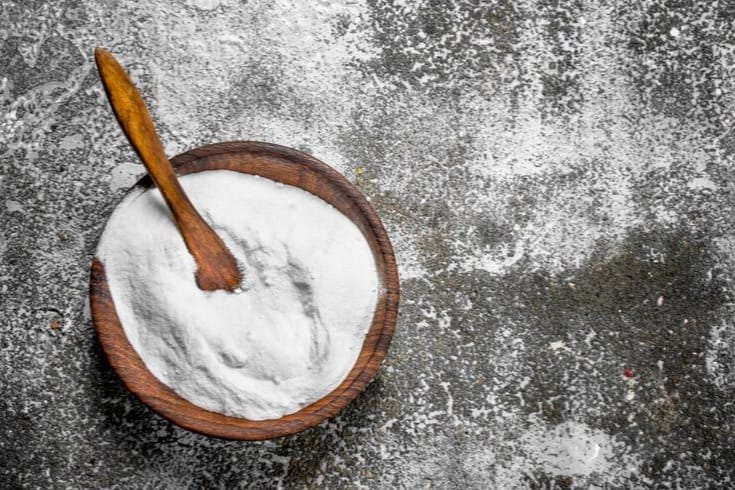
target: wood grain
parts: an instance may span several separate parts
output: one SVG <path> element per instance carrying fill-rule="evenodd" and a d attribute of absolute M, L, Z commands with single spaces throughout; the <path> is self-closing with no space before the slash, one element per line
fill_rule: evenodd
<path fill-rule="evenodd" d="M 240 285 L 242 277 L 236 260 L 224 243 L 201 216 L 192 204 L 183 190 L 165 153 L 145 103 L 137 89 L 123 68 L 109 52 L 101 48 L 95 48 L 95 58 L 102 81 L 114 112 L 123 131 L 138 154 L 170 209 L 187 247 L 197 263 L 196 282 L 200 288 L 208 291 L 222 289 L 231 291 Z"/>
<path fill-rule="evenodd" d="M 357 361 L 344 381 L 329 394 L 297 412 L 275 420 L 253 421 L 207 411 L 181 398 L 151 374 L 128 341 L 116 312 L 102 263 L 95 258 L 91 269 L 90 298 L 93 321 L 99 340 L 110 363 L 127 388 L 158 413 L 180 426 L 206 435 L 230 439 L 249 440 L 270 439 L 295 433 L 314 426 L 335 415 L 363 391 L 376 372 L 389 347 L 396 326 L 399 298 L 399 282 L 395 259 L 389 239 L 379 218 L 360 191 L 335 170 L 311 156 L 286 147 L 259 142 L 233 142 L 203 146 L 171 159 L 179 175 L 211 170 L 228 170 L 258 175 L 280 182 L 302 188 L 327 201 L 353 221 L 363 233 L 373 253 L 379 276 L 381 289 L 372 321 Z M 147 175 L 136 185 L 148 187 L 154 184 Z"/>

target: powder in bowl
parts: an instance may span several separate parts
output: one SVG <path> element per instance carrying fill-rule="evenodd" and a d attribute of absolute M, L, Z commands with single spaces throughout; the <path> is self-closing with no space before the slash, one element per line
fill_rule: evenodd
<path fill-rule="evenodd" d="M 371 248 L 357 226 L 331 205 L 302 189 L 252 175 L 225 170 L 199 172 L 179 178 L 194 205 L 222 239 L 239 262 L 244 278 L 239 293 L 199 290 L 194 279 L 196 267 L 157 189 L 136 189 L 127 196 L 110 217 L 96 254 L 104 265 L 112 298 L 127 338 L 152 374 L 182 397 L 207 410 L 254 420 L 271 420 L 292 413 L 328 394 L 347 376 L 358 357 L 377 302 L 379 281 Z"/>

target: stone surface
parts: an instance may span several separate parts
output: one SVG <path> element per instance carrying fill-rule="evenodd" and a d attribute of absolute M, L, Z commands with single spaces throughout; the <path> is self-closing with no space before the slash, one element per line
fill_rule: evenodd
<path fill-rule="evenodd" d="M 83 0 L 38 2 L 0 0 L 0 428 L 0 488 L 228 488 L 239 487 L 334 488 L 731 488 L 735 483 L 735 252 L 734 205 L 735 9 L 731 2 L 642 0 L 613 2 L 343 1 L 332 2 L 193 0 L 187 2 Z M 117 202 L 143 170 L 116 125 L 93 66 L 92 49 L 99 44 L 112 50 L 130 71 L 149 103 L 170 155 L 210 142 L 247 139 L 275 142 L 310 152 L 347 175 L 370 197 L 394 240 L 402 275 L 403 299 L 399 328 L 381 373 L 362 396 L 337 418 L 313 430 L 277 441 L 248 443 L 213 440 L 176 428 L 147 409 L 126 391 L 99 352 L 86 305 L 88 269 L 101 229 Z"/>

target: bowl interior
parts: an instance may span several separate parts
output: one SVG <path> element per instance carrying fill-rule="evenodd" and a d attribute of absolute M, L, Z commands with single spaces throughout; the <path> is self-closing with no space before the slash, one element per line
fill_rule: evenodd
<path fill-rule="evenodd" d="M 274 420 L 254 421 L 207 411 L 182 398 L 152 375 L 128 341 L 116 312 L 107 281 L 103 264 L 95 258 L 91 269 L 90 298 L 93 323 L 103 349 L 110 363 L 127 388 L 160 415 L 185 428 L 207 435 L 231 439 L 250 440 L 268 439 L 295 433 L 316 425 L 336 414 L 358 395 L 373 377 L 389 346 L 396 325 L 399 295 L 398 275 L 391 245 L 379 218 L 360 191 L 335 170 L 307 154 L 282 146 L 253 142 L 234 142 L 209 145 L 192 150 L 171 159 L 179 175 L 223 169 L 258 175 L 307 190 L 331 204 L 355 223 L 364 235 L 373 253 L 380 283 L 380 290 L 372 322 L 355 365 L 341 384 L 326 396 L 294 413 Z M 135 186 L 152 187 L 152 180 L 146 175 Z"/>

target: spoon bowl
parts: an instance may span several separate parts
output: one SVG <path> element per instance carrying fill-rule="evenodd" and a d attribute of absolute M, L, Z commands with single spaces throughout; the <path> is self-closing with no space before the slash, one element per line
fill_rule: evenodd
<path fill-rule="evenodd" d="M 379 217 L 362 193 L 341 174 L 310 155 L 279 145 L 255 142 L 230 142 L 197 147 L 170 160 L 177 174 L 182 175 L 205 171 L 228 170 L 256 175 L 306 190 L 330 204 L 347 217 L 361 230 L 373 253 L 379 281 L 379 293 L 372 321 L 355 364 L 340 385 L 320 399 L 296 412 L 277 419 L 255 421 L 208 411 L 184 399 L 152 375 L 128 340 L 118 317 L 106 277 L 104 264 L 95 257 L 91 266 L 90 299 L 93 323 L 103 349 L 112 367 L 128 389 L 153 410 L 181 427 L 209 436 L 241 440 L 264 440 L 289 435 L 312 427 L 337 414 L 362 392 L 373 377 L 386 353 L 396 326 L 399 297 L 399 284 L 396 263 L 391 244 Z M 147 174 L 135 186 L 149 188 L 155 184 Z"/>

